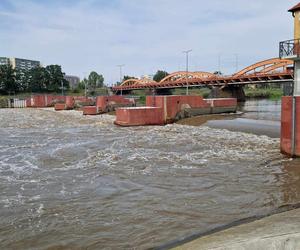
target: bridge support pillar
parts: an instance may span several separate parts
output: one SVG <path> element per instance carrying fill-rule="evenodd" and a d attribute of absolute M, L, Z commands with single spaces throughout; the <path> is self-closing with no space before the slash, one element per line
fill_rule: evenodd
<path fill-rule="evenodd" d="M 218 87 L 212 88 L 209 97 L 212 98 L 236 98 L 238 102 L 244 102 L 246 99 L 244 90 L 242 86 L 227 86 L 222 88 Z"/>
<path fill-rule="evenodd" d="M 293 96 L 285 96 L 282 98 L 281 121 L 281 152 L 288 155 L 292 157 L 300 157 L 300 55 L 299 51 L 300 37 L 300 8 L 299 4 L 288 11 L 293 12 L 294 22 L 294 40 L 292 40 L 292 43 L 289 41 L 282 42 L 280 46 L 280 57 L 290 57 L 294 62 L 294 81 Z M 287 43 L 290 47 L 289 52 L 282 49 Z M 286 54 L 282 53 L 285 52 Z"/>

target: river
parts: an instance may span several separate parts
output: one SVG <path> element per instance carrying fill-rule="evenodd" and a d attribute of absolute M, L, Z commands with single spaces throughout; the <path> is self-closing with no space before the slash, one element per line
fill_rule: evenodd
<path fill-rule="evenodd" d="M 50 109 L 0 109 L 0 249 L 145 249 L 158 246 L 198 232 L 203 232 L 242 218 L 266 213 L 282 205 L 300 202 L 300 160 L 292 160 L 280 154 L 279 147 L 279 139 L 266 136 L 234 131 L 206 126 L 190 126 L 178 124 L 164 126 L 123 128 L 113 125 L 114 116 L 105 115 L 84 118 L 78 111 L 55 112 Z M 266 101 L 249 101 L 242 109 L 247 112 L 240 118 L 251 119 L 280 120 L 280 102 Z"/>

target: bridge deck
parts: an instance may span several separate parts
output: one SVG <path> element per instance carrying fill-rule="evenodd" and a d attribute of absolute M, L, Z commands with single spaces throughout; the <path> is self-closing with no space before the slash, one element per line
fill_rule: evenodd
<path fill-rule="evenodd" d="M 220 77 L 218 76 L 214 77 L 202 78 L 182 79 L 174 81 L 167 81 L 159 83 L 154 82 L 150 82 L 141 84 L 137 84 L 125 86 L 117 86 L 112 88 L 113 91 L 143 89 L 156 89 L 177 88 L 189 86 L 220 86 L 237 85 L 258 84 L 280 82 L 289 82 L 293 80 L 293 72 L 278 72 L 276 73 L 263 73 L 251 74 L 239 76 L 230 76 Z"/>

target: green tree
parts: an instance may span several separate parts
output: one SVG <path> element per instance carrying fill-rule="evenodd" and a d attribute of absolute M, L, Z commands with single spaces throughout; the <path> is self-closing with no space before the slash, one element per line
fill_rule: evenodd
<path fill-rule="evenodd" d="M 50 85 L 49 80 L 49 75 L 45 68 L 41 67 L 35 67 L 26 72 L 26 76 L 24 78 L 25 82 L 26 80 L 27 89 L 28 91 L 35 92 L 44 92 L 48 91 L 48 86 Z"/>
<path fill-rule="evenodd" d="M 63 84 L 64 89 L 69 89 L 69 83 L 65 78 L 64 80 L 64 75 L 65 75 L 62 71 L 61 66 L 57 65 L 47 65 L 45 69 L 47 73 L 46 73 L 45 77 L 46 77 L 48 81 L 46 81 L 47 83 L 47 90 L 51 92 L 59 92 L 61 89 Z"/>
<path fill-rule="evenodd" d="M 22 92 L 27 91 L 28 87 L 28 72 L 25 70 L 15 70 L 15 77 L 18 87 L 19 87 L 19 91 Z"/>
<path fill-rule="evenodd" d="M 219 76 L 222 76 L 224 74 L 220 71 L 216 71 L 212 74 Z"/>
<path fill-rule="evenodd" d="M 104 83 L 104 79 L 103 75 L 96 73 L 98 72 L 93 71 L 89 74 L 88 79 L 88 85 L 89 89 L 94 90 L 98 87 L 103 87 Z"/>
<path fill-rule="evenodd" d="M 169 73 L 165 71 L 161 70 L 158 70 L 153 77 L 153 80 L 157 82 L 159 82 L 165 77 L 169 75 Z"/>
<path fill-rule="evenodd" d="M 77 87 L 79 89 L 85 89 L 85 87 L 88 83 L 88 81 L 85 77 L 84 79 L 80 81 Z"/>
<path fill-rule="evenodd" d="M 0 65 L 0 92 L 4 94 L 15 93 L 19 91 L 19 88 L 18 83 L 16 80 L 16 76 L 15 71 L 12 67 L 11 65 Z"/>
<path fill-rule="evenodd" d="M 123 82 L 129 79 L 137 79 L 135 77 L 127 75 L 124 75 L 123 80 Z"/>

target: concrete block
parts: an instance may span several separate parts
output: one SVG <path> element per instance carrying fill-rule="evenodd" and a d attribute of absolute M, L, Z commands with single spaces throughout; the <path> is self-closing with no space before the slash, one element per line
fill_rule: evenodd
<path fill-rule="evenodd" d="M 129 106 L 134 106 L 135 104 L 134 100 L 131 100 L 122 96 L 115 95 L 113 96 L 98 96 L 96 100 L 96 105 L 98 108 L 99 112 L 105 113 L 103 112 L 109 112 L 115 110 L 116 107 Z"/>
<path fill-rule="evenodd" d="M 115 124 L 123 126 L 133 126 L 152 125 L 164 125 L 163 112 L 162 108 L 156 107 L 128 107 L 126 108 L 118 108 L 116 111 L 116 117 Z"/>
<path fill-rule="evenodd" d="M 82 106 L 83 114 L 84 115 L 95 115 L 99 114 L 98 109 L 96 106 L 84 106 L 83 108 Z"/>
<path fill-rule="evenodd" d="M 66 104 L 64 103 L 56 103 L 54 107 L 56 111 L 59 111 L 67 109 L 66 108 Z"/>
<path fill-rule="evenodd" d="M 290 156 L 300 156 L 300 96 L 296 96 L 295 99 L 295 104 L 296 112 L 295 110 L 296 115 L 295 120 L 295 134 L 294 155 L 292 151 L 293 145 L 293 141 L 292 137 L 293 131 L 293 97 L 289 96 L 284 96 L 286 97 L 282 97 L 281 121 L 281 138 L 280 140 L 281 152 Z"/>

